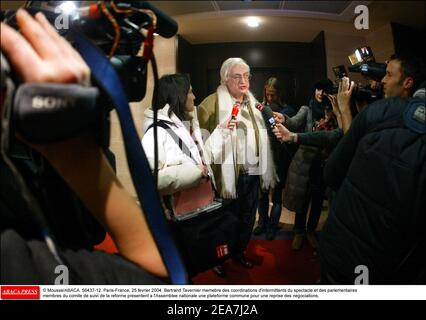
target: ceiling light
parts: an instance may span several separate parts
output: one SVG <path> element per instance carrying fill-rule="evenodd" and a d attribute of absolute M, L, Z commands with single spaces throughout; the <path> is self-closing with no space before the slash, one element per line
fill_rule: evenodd
<path fill-rule="evenodd" d="M 247 20 L 247 25 L 250 27 L 255 28 L 259 26 L 259 19 L 255 17 L 249 17 Z"/>
<path fill-rule="evenodd" d="M 73 1 L 65 1 L 57 7 L 59 8 L 59 9 L 63 14 L 70 15 L 76 11 L 77 7 Z"/>

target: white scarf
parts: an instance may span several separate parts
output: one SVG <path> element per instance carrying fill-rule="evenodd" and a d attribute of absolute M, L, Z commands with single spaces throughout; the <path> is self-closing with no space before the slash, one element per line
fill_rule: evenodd
<path fill-rule="evenodd" d="M 266 190 L 274 187 L 276 182 L 278 179 L 276 173 L 269 139 L 263 118 L 261 112 L 255 108 L 257 101 L 250 91 L 247 95 L 249 102 L 248 108 L 252 110 L 259 132 L 258 151 L 259 149 L 259 174 L 261 177 L 261 186 L 263 190 Z M 222 187 L 222 192 L 221 196 L 225 198 L 237 198 L 236 186 L 237 184 L 235 171 L 236 167 L 234 163 L 233 149 L 228 146 L 224 146 L 223 153 L 224 157 L 222 159 L 221 169 L 222 173 L 220 178 Z M 232 98 L 226 86 L 222 85 L 217 88 L 219 113 L 217 116 L 218 123 L 222 123 L 228 119 L 231 113 L 233 102 Z M 232 135 L 233 144 L 235 149 L 237 135 L 235 130 L 233 130 Z"/>

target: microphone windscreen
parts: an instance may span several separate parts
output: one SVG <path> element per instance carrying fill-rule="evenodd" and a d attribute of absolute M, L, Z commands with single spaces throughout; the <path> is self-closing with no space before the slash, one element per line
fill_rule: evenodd
<path fill-rule="evenodd" d="M 257 109 L 261 111 L 263 117 L 265 122 L 272 127 L 276 125 L 275 119 L 273 114 L 273 110 L 268 106 L 267 105 L 265 106 L 259 103 L 257 103 L 256 106 Z"/>
<path fill-rule="evenodd" d="M 237 116 L 239 112 L 239 107 L 236 103 L 233 107 L 231 115 L 231 117 L 235 119 Z"/>

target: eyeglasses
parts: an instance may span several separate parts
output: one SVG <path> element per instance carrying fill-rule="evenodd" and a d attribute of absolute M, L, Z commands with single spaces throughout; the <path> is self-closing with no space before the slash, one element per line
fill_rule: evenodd
<path fill-rule="evenodd" d="M 232 76 L 230 77 L 232 80 L 240 82 L 243 79 L 247 81 L 251 80 L 252 76 L 253 75 L 247 74 L 242 75 L 244 76 L 238 75 Z"/>

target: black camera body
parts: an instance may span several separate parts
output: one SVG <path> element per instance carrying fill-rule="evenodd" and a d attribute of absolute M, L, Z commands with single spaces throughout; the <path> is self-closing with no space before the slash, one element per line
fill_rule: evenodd
<path fill-rule="evenodd" d="M 332 68 L 336 79 L 340 80 L 344 77 L 347 77 L 348 75 L 348 74 L 344 65 L 340 65 Z"/>
<path fill-rule="evenodd" d="M 167 38 L 175 35 L 178 27 L 175 21 L 146 1 L 100 1 L 111 14 L 119 27 L 120 36 L 113 55 L 109 57 L 111 63 L 119 75 L 129 102 L 137 102 L 142 100 L 146 93 L 148 59 L 138 55 L 146 37 L 140 30 L 154 25 L 153 18 L 148 12 L 154 12 L 156 21 L 156 32 Z M 69 13 L 65 18 L 69 20 L 68 28 L 57 28 L 60 34 L 73 44 L 73 33 L 78 32 L 82 34 L 107 55 L 111 53 L 117 31 L 105 14 L 95 18 L 87 15 L 87 8 L 76 7 L 74 14 Z M 38 12 L 43 12 L 48 20 L 55 26 L 63 14 L 58 8 L 59 1 L 30 1 L 26 9 L 29 13 L 34 14 Z M 17 28 L 14 18 L 15 11 L 6 11 L 1 13 L 6 22 L 13 27 Z M 100 13 L 100 2 L 92 7 L 97 6 Z M 132 13 L 125 14 L 121 12 L 131 11 L 133 9 Z M 79 5 L 80 1 L 74 1 L 74 5 Z"/>
<path fill-rule="evenodd" d="M 356 49 L 354 53 L 348 57 L 352 65 L 347 67 L 349 72 L 359 73 L 369 80 L 373 80 L 377 82 L 381 82 L 381 79 L 385 76 L 387 64 L 383 63 L 376 63 L 372 49 L 369 47 L 361 47 Z M 357 102 L 361 101 L 370 103 L 382 98 L 383 94 L 380 88 L 372 88 L 369 86 L 357 86 L 352 95 L 353 100 Z M 341 79 L 348 76 L 345 66 L 341 65 L 332 68 L 336 79 L 331 94 L 338 94 L 338 84 Z"/>
<path fill-rule="evenodd" d="M 352 72 L 361 73 L 365 77 L 372 80 L 379 82 L 384 77 L 386 73 L 386 69 L 387 65 L 384 63 L 377 63 L 374 56 L 372 49 L 369 47 L 361 47 L 356 49 L 354 53 L 348 57 L 352 65 L 348 67 L 349 71 Z"/>
<path fill-rule="evenodd" d="M 31 15 L 41 11 L 63 37 L 73 45 L 76 40 L 76 35 L 83 36 L 99 49 L 102 55 L 108 56 L 111 64 L 118 75 L 129 102 L 137 102 L 142 100 L 146 94 L 148 66 L 150 56 L 140 56 L 142 44 L 146 45 L 146 39 L 150 36 L 142 33 L 141 28 L 150 28 L 164 37 L 172 37 L 177 31 L 177 23 L 146 1 L 104 1 L 93 4 L 88 7 L 78 7 L 80 2 L 73 2 L 76 7 L 73 12 L 65 14 L 58 9 L 61 2 L 55 1 L 29 1 L 26 9 Z M 28 141 L 33 137 L 37 143 L 60 141 L 78 134 L 74 129 L 79 128 L 80 132 L 89 130 L 94 133 L 100 146 L 109 148 L 109 113 L 113 107 L 108 94 L 93 78 L 92 83 L 99 91 L 97 96 L 90 92 L 91 97 L 97 101 L 95 107 L 87 108 L 83 110 L 74 103 L 79 99 L 71 100 L 68 108 L 35 108 L 14 107 L 14 119 L 16 129 L 25 128 L 25 135 Z M 65 104 L 64 96 L 54 97 L 53 93 L 57 94 L 61 91 L 57 88 L 50 92 L 43 87 L 43 96 L 46 101 L 61 100 Z M 2 15 L 6 23 L 17 29 L 15 17 L 15 11 L 4 11 Z M 34 127 L 34 123 L 40 124 L 41 119 L 47 122 L 43 127 L 47 133 L 49 128 L 53 128 L 48 136 L 41 133 L 38 128 L 32 135 L 29 128 Z M 9 74 L 16 86 L 20 87 L 20 80 L 11 69 Z M 62 23 L 65 18 L 68 22 L 66 29 Z M 81 90 L 76 90 L 80 96 L 85 95 Z M 64 130 L 54 130 L 55 126 Z M 26 93 L 22 91 L 24 99 Z M 98 12 L 95 17 L 94 11 Z M 110 14 L 105 14 L 105 10 Z"/>
<path fill-rule="evenodd" d="M 380 82 L 382 78 L 386 75 L 386 69 L 387 65 L 383 63 L 372 62 L 368 62 L 351 66 L 348 67 L 348 68 L 350 72 L 360 73 L 367 78 L 376 81 Z"/>
<path fill-rule="evenodd" d="M 359 86 L 354 89 L 353 95 L 353 99 L 358 102 L 365 102 L 369 104 L 375 101 L 379 100 L 383 98 L 383 94 L 382 90 L 373 89 L 369 86 Z"/>
<path fill-rule="evenodd" d="M 6 93 L 7 102 L 3 107 L 3 124 L 7 122 L 7 126 L 2 126 L 2 135 L 1 148 L 5 150 L 4 157 L 10 158 L 27 184 L 37 181 L 37 188 L 29 188 L 46 216 L 51 212 L 55 226 L 50 226 L 61 246 L 63 243 L 75 245 L 74 238 L 86 239 L 74 233 L 69 235 L 69 230 L 79 229 L 87 230 L 89 248 L 103 239 L 99 235 L 97 222 L 92 223 L 91 216 L 64 181 L 37 152 L 16 138 L 15 132 L 30 143 L 45 144 L 63 141 L 88 132 L 94 136 L 98 144 L 104 151 L 113 168 L 113 158 L 108 151 L 109 145 L 109 116 L 112 106 L 110 97 L 96 80 L 92 78 L 92 87 L 84 87 L 79 85 L 43 84 L 22 83 L 5 56 L 1 55 L 1 91 Z M 106 1 L 95 4 L 99 7 L 102 3 L 114 16 L 117 25 L 113 25 L 106 16 L 100 14 L 98 18 L 84 17 L 72 20 L 67 29 L 57 31 L 73 45 L 73 33 L 78 33 L 86 38 L 99 49 L 100 54 L 107 56 L 112 52 L 112 47 L 116 44 L 116 49 L 109 59 L 119 78 L 127 94 L 128 102 L 139 101 L 145 96 L 147 81 L 147 69 L 150 58 L 138 56 L 146 37 L 139 29 L 151 27 L 153 16 L 139 9 L 146 9 L 156 15 L 157 22 L 155 31 L 165 37 L 173 36 L 177 30 L 177 24 L 158 10 L 145 1 Z M 55 8 L 59 2 L 51 1 L 29 1 L 26 9 L 31 15 L 42 11 L 53 26 L 60 15 Z M 1 15 L 2 21 L 17 29 L 14 11 L 3 11 Z M 118 25 L 121 35 L 117 44 L 115 38 Z M 132 9 L 134 14 L 123 14 L 119 12 Z M 56 218 L 62 221 L 56 230 Z M 2 152 L 0 167 L 5 164 Z M 10 179 L 14 182 L 18 180 L 11 175 Z M 80 248 L 81 240 L 75 247 Z M 18 218 L 21 212 L 15 212 Z M 83 221 L 77 221 L 81 215 Z M 31 219 L 30 228 L 34 227 Z M 15 196 L 14 190 L 9 193 Z M 114 11 L 113 5 L 119 9 Z M 40 189 L 44 194 L 39 194 Z"/>

